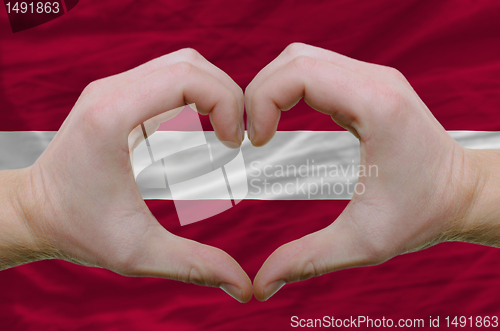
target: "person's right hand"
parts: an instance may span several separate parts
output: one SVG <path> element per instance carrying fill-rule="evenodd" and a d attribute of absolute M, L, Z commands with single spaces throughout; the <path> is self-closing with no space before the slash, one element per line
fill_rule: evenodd
<path fill-rule="evenodd" d="M 209 114 L 218 139 L 239 146 L 243 138 L 243 92 L 231 78 L 192 49 L 185 49 L 161 57 L 126 72 L 91 83 L 83 92 L 53 140 L 33 166 L 12 172 L 7 176 L 10 184 L 20 186 L 10 191 L 18 192 L 17 203 L 20 217 L 12 246 L 1 259 L 3 268 L 44 258 L 58 258 L 84 265 L 103 267 L 124 275 L 160 277 L 203 285 L 220 287 L 242 303 L 250 300 L 252 293 L 251 281 L 237 262 L 222 250 L 176 236 L 164 229 L 153 216 L 142 198 L 134 178 L 129 152 L 129 133 L 146 120 L 187 103 L 195 103 L 200 114 Z"/>
<path fill-rule="evenodd" d="M 443 241 L 461 239 L 499 246 L 500 229 L 498 225 L 488 232 L 484 223 L 493 217 L 493 213 L 477 216 L 476 210 L 492 211 L 493 202 L 487 199 L 478 200 L 489 179 L 499 176 L 478 170 L 477 164 L 481 162 L 495 164 L 484 152 L 464 149 L 445 131 L 400 72 L 392 68 L 358 61 L 327 50 L 302 44 L 292 44 L 258 74 L 246 89 L 245 95 L 249 137 L 254 146 L 265 145 L 275 133 L 281 110 L 288 110 L 302 98 L 313 108 L 332 117 L 334 121 L 358 137 L 360 142 L 361 164 L 368 171 L 372 165 L 372 177 L 360 177 L 358 181 L 367 189 L 363 194 L 355 194 L 341 215 L 328 227 L 280 247 L 266 260 L 254 280 L 254 294 L 258 300 L 266 300 L 285 284 L 350 267 L 378 264 L 400 254 L 425 248 Z"/>

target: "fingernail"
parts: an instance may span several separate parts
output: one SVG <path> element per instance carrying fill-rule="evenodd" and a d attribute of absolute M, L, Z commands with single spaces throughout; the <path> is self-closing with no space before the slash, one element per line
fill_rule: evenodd
<path fill-rule="evenodd" d="M 265 297 L 264 301 L 268 300 L 271 297 L 283 287 L 286 283 L 284 280 L 277 280 L 267 285 L 264 291 L 265 295 Z"/>
<path fill-rule="evenodd" d="M 242 302 L 239 298 L 243 297 L 242 296 L 241 290 L 236 286 L 231 284 L 225 283 L 224 283 L 220 285 L 220 288 L 233 298 L 239 302 L 242 303 Z"/>
<path fill-rule="evenodd" d="M 255 131 L 254 127 L 253 122 L 249 120 L 248 125 L 248 137 L 250 141 L 253 141 L 253 139 L 255 135 Z"/>

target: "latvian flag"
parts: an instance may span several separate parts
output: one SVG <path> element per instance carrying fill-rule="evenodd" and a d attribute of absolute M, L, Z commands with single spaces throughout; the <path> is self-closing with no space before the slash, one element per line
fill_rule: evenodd
<path fill-rule="evenodd" d="M 438 120 L 461 145 L 470 148 L 500 148 L 500 4 L 496 2 L 443 1 L 438 2 L 408 1 L 294 3 L 237 1 L 212 6 L 191 1 L 138 3 L 131 1 L 81 2 L 69 14 L 43 25 L 13 34 L 6 15 L 0 15 L 0 170 L 21 168 L 31 165 L 51 141 L 85 86 L 92 81 L 128 70 L 151 59 L 184 47 L 192 47 L 229 74 L 242 88 L 291 42 L 300 41 L 335 51 L 360 60 L 396 67 L 402 72 Z M 500 254 L 498 249 L 463 243 L 443 243 L 420 252 L 403 255 L 377 266 L 343 270 L 288 286 L 266 303 L 253 300 L 243 306 L 217 290 L 163 279 L 123 277 L 106 270 L 79 266 L 59 260 L 41 261 L 0 272 L 0 330 L 288 330 L 292 318 L 353 317 L 408 319 L 440 319 L 440 326 L 446 325 L 446 317 L 472 319 L 478 316 L 500 316 Z M 217 142 L 208 118 L 195 113 L 196 105 L 185 105 L 172 120 L 156 125 L 146 122 L 135 133 L 143 136 L 132 157 L 136 180 L 149 208 L 164 227 L 175 234 L 221 248 L 235 258 L 252 279 L 266 258 L 279 246 L 327 226 L 343 211 L 354 191 L 364 189 L 356 184 L 359 171 L 377 171 L 359 167 L 359 144 L 355 137 L 301 101 L 291 111 L 283 112 L 275 138 L 264 147 L 254 148 L 247 139 L 239 150 L 229 150 Z"/>

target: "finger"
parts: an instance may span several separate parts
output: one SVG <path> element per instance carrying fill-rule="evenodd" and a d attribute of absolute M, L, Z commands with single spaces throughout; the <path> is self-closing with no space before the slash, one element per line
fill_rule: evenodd
<path fill-rule="evenodd" d="M 111 77 L 116 87 L 119 87 L 139 80 L 155 72 L 166 68 L 180 62 L 188 62 L 195 66 L 199 69 L 211 75 L 232 92 L 237 99 L 241 118 L 243 121 L 243 115 L 244 101 L 242 89 L 234 81 L 229 75 L 203 57 L 199 52 L 191 48 L 186 48 L 165 55 L 152 60 L 130 70 Z"/>
<path fill-rule="evenodd" d="M 191 48 L 186 48 L 168 54 L 152 60 L 123 73 L 121 78 L 125 78 L 130 82 L 138 80 L 154 72 L 175 64 L 181 62 L 188 62 L 211 75 L 218 80 L 236 95 L 243 95 L 240 87 L 226 73 L 203 57 L 199 52 Z"/>
<path fill-rule="evenodd" d="M 309 45 L 301 43 L 292 43 L 284 49 L 282 53 L 259 72 L 245 90 L 245 95 L 247 111 L 251 108 L 251 103 L 252 97 L 256 89 L 266 81 L 273 74 L 288 64 L 294 59 L 300 56 L 306 56 L 310 57 L 333 64 L 337 66 L 353 72 L 363 72 L 367 73 L 376 70 L 376 65 L 357 60 L 332 51 Z"/>
<path fill-rule="evenodd" d="M 109 97 L 111 101 L 102 100 L 103 105 L 109 104 L 105 108 L 109 110 L 105 116 L 99 114 L 100 119 L 106 118 L 108 125 L 113 126 L 109 132 L 120 132 L 127 135 L 134 128 L 141 123 L 168 110 L 183 106 L 186 103 L 195 103 L 198 111 L 202 114 L 209 114 L 217 137 L 231 147 L 236 147 L 240 145 L 243 137 L 239 125 L 239 113 L 237 100 L 233 93 L 222 84 L 210 75 L 187 62 L 180 62 L 171 66 L 153 73 L 139 80 L 118 89 Z"/>
<path fill-rule="evenodd" d="M 342 126 L 359 134 L 372 97 L 371 90 L 367 88 L 370 83 L 369 77 L 361 74 L 355 73 L 327 62 L 308 57 L 302 56 L 296 58 L 273 74 L 257 88 L 253 95 L 251 109 L 247 111 L 249 137 L 253 145 L 258 146 L 266 144 L 275 134 L 281 110 L 287 110 L 297 103 L 303 96 L 305 100 L 312 108 L 331 116 Z"/>
<path fill-rule="evenodd" d="M 348 222 L 342 221 L 342 214 L 331 226 L 281 246 L 268 257 L 255 277 L 253 285 L 254 296 L 261 301 L 267 300 L 286 284 L 319 276 L 333 271 L 358 266 L 365 266 L 375 263 L 367 252 L 357 241 L 355 229 L 350 226 Z"/>
<path fill-rule="evenodd" d="M 248 302 L 252 295 L 252 284 L 248 276 L 237 262 L 222 250 L 173 235 L 158 224 L 145 234 L 139 254 L 134 255 L 133 262 L 128 264 L 125 268 L 117 271 L 128 276 L 144 276 L 157 277 L 181 281 L 194 284 L 213 287 L 219 287 L 240 302 Z"/>

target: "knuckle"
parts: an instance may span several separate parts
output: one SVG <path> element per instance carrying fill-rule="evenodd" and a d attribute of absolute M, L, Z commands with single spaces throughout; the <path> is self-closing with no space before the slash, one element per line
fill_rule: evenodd
<path fill-rule="evenodd" d="M 91 96 L 95 94 L 99 91 L 102 90 L 104 82 L 103 83 L 104 79 L 100 79 L 90 83 L 86 86 L 82 92 L 81 96 L 84 97 L 86 97 Z"/>
<path fill-rule="evenodd" d="M 295 42 L 290 44 L 285 48 L 285 53 L 290 56 L 294 57 L 298 56 L 303 53 L 303 51 L 309 46 L 305 44 L 299 42 Z"/>
<path fill-rule="evenodd" d="M 173 278 L 182 282 L 205 286 L 216 286 L 216 281 L 211 277 L 204 277 L 200 271 L 204 269 L 194 264 L 189 265 L 179 269 L 176 274 L 173 274 Z"/>
<path fill-rule="evenodd" d="M 184 78 L 189 75 L 191 71 L 192 71 L 194 66 L 189 62 L 185 61 L 183 61 L 172 65 L 169 68 L 170 73 L 176 78 L 179 79 Z"/>
<path fill-rule="evenodd" d="M 384 66 L 383 68 L 384 74 L 388 76 L 392 79 L 398 82 L 407 82 L 406 78 L 405 77 L 400 71 L 395 68 L 391 67 L 388 67 Z"/>
<path fill-rule="evenodd" d="M 331 263 L 325 258 L 315 254 L 310 253 L 316 251 L 316 247 L 318 246 L 318 241 L 314 240 L 314 237 L 303 237 L 297 241 L 283 245 L 276 250 L 276 255 L 282 257 L 287 257 L 294 256 L 299 259 L 296 266 L 290 274 L 289 280 L 293 282 L 305 280 L 313 277 L 317 277 L 331 271 Z"/>
<path fill-rule="evenodd" d="M 185 61 L 193 62 L 199 59 L 200 55 L 201 56 L 199 52 L 192 48 L 185 48 L 180 50 L 180 53 L 183 58 L 187 60 Z"/>
<path fill-rule="evenodd" d="M 407 81 L 405 76 L 398 70 L 394 68 L 390 68 L 390 73 L 391 77 L 392 77 L 398 82 L 406 83 Z"/>
<path fill-rule="evenodd" d="M 403 93 L 400 88 L 391 84 L 379 84 L 375 86 L 374 91 L 376 100 L 376 104 L 380 105 L 378 108 L 378 114 L 376 114 L 386 120 L 389 119 L 395 119 L 405 112 L 406 106 L 406 100 Z"/>
<path fill-rule="evenodd" d="M 205 281 L 196 267 L 191 267 L 188 272 L 184 278 L 188 283 L 192 283 L 198 285 L 206 285 L 206 283 Z"/>
<path fill-rule="evenodd" d="M 295 67 L 300 71 L 309 71 L 313 69 L 317 62 L 314 58 L 306 56 L 301 55 L 296 57 L 295 57 L 292 62 Z"/>
<path fill-rule="evenodd" d="M 325 273 L 325 268 L 323 267 L 318 266 L 318 262 L 314 260 L 310 260 L 305 263 L 302 272 L 299 276 L 299 280 L 306 280 L 315 277 L 317 277 Z"/>
<path fill-rule="evenodd" d="M 108 123 L 110 117 L 114 109 L 114 99 L 113 94 L 104 94 L 90 101 L 88 105 L 85 109 L 83 117 L 85 123 L 87 127 L 94 131 L 100 131 L 106 128 L 106 123 Z"/>
<path fill-rule="evenodd" d="M 206 286 L 215 286 L 216 282 L 215 277 L 209 272 L 207 275 L 207 270 L 203 262 L 212 257 L 202 246 L 196 245 L 191 245 L 185 249 L 189 254 L 189 256 L 194 256 L 198 258 L 192 259 L 186 259 L 182 265 L 176 270 L 171 273 L 172 278 L 183 282 Z"/>
<path fill-rule="evenodd" d="M 382 86 L 379 90 L 379 94 L 381 97 L 384 103 L 390 107 L 386 108 L 393 109 L 393 110 L 399 108 L 403 98 L 402 95 L 398 89 L 391 86 Z"/>

